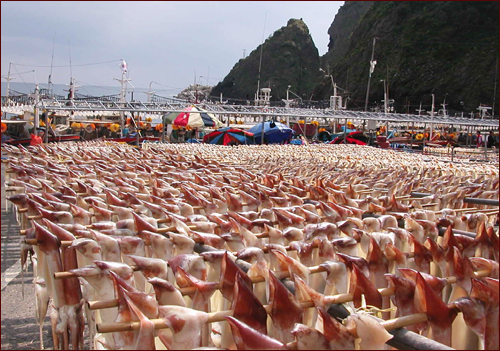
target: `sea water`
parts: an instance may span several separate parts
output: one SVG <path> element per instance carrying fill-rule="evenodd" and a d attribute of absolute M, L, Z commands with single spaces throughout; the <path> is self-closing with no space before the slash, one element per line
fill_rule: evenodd
<path fill-rule="evenodd" d="M 116 95 L 118 98 L 121 91 L 121 87 L 119 84 L 116 86 L 99 86 L 83 85 L 77 88 L 76 93 L 79 94 L 91 96 L 103 96 Z M 17 95 L 16 92 L 27 94 L 33 93 L 35 89 L 35 83 L 16 82 L 10 81 L 10 95 Z M 126 101 L 134 100 L 143 102 L 147 102 L 147 88 L 134 88 L 128 87 L 127 92 Z M 62 84 L 53 84 L 53 90 L 55 95 L 63 96 L 67 98 L 69 89 L 68 85 Z M 170 98 L 177 94 L 177 91 L 172 94 L 172 90 L 161 92 L 156 89 L 156 94 L 160 96 Z M 1 82 L 1 95 L 5 97 L 7 88 L 7 82 Z M 38 85 L 40 89 L 47 88 L 47 83 Z"/>

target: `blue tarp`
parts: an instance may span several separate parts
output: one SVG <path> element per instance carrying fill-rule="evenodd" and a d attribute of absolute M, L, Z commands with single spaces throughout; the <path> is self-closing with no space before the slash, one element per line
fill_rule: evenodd
<path fill-rule="evenodd" d="M 288 127 L 284 124 L 279 122 L 274 122 L 275 126 L 271 129 L 271 122 L 264 122 L 264 143 L 269 144 L 273 144 L 280 143 L 290 140 L 295 133 L 292 129 Z M 256 144 L 261 144 L 262 127 L 263 123 L 258 123 L 248 131 L 254 134 L 254 139 Z"/>

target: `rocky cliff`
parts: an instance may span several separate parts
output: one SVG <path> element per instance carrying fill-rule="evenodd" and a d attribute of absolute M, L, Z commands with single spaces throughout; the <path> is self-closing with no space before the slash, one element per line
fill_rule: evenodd
<path fill-rule="evenodd" d="M 322 67 L 324 67 L 328 73 L 330 68 L 336 65 L 343 59 L 349 48 L 352 33 L 358 25 L 362 17 L 369 9 L 373 5 L 373 1 L 346 1 L 344 5 L 339 10 L 333 22 L 328 30 L 329 39 L 328 52 L 320 58 Z"/>
<path fill-rule="evenodd" d="M 285 98 L 288 85 L 292 85 L 291 90 L 304 99 L 309 99 L 312 92 L 320 78 L 319 69 L 320 61 L 318 51 L 312 40 L 307 25 L 300 19 L 290 19 L 286 25 L 278 30 L 261 45 L 254 50 L 246 57 L 238 61 L 223 81 L 213 88 L 211 95 L 217 97 L 222 93 L 224 98 L 232 98 L 253 101 L 257 90 L 261 52 L 262 50 L 262 57 L 260 79 L 260 88 L 268 87 L 272 89 L 272 100 L 279 100 Z"/>
<path fill-rule="evenodd" d="M 498 92 L 499 2 L 445 1 L 440 2 L 398 1 L 395 2 L 374 2 L 362 17 L 353 31 L 349 41 L 349 47 L 342 59 L 331 68 L 331 72 L 337 84 L 349 91 L 351 100 L 348 108 L 364 108 L 369 72 L 369 64 L 373 47 L 373 37 L 377 38 L 374 51 L 374 59 L 377 63 L 371 79 L 369 99 L 369 108 L 380 105 L 384 95 L 384 79 L 389 88 L 389 98 L 395 100 L 396 111 L 413 113 L 422 101 L 425 110 L 430 110 L 431 94 L 435 95 L 436 111 L 445 99 L 450 111 L 475 111 L 479 104 L 492 105 L 494 97 Z M 331 85 L 325 82 L 316 88 L 314 94 L 318 98 L 326 100 L 332 91 Z M 495 111 L 499 111 L 497 97 Z"/>
<path fill-rule="evenodd" d="M 330 37 L 329 50 L 321 59 L 303 20 L 291 19 L 286 26 L 277 31 L 263 43 L 260 87 L 271 87 L 274 101 L 285 98 L 288 85 L 304 100 L 328 100 L 333 90 L 330 78 L 319 72 L 320 67 L 331 75 L 338 86 L 346 90 L 344 98 L 349 97 L 348 109 L 364 109 L 372 50 L 377 63 L 371 77 L 368 109 L 383 105 L 385 83 L 389 93 L 389 99 L 393 99 L 396 112 L 414 113 L 422 101 L 422 108 L 429 112 L 433 93 L 437 111 L 444 100 L 450 113 L 476 111 L 480 103 L 491 107 L 494 102 L 498 114 L 498 54 L 499 32 L 499 3 L 494 1 L 347 1 L 340 9 L 328 31 Z M 233 98 L 253 101 L 257 86 L 261 45 L 247 57 L 239 60 L 223 81 L 213 88 L 211 95 L 217 97 L 222 93 L 224 98 Z M 377 38 L 374 47 L 372 38 Z"/>

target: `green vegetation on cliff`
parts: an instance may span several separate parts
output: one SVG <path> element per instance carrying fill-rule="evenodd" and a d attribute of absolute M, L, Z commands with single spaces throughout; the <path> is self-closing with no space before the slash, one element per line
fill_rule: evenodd
<path fill-rule="evenodd" d="M 383 79 L 388 84 L 390 99 L 395 99 L 395 111 L 414 113 L 421 101 L 425 110 L 430 111 L 431 94 L 435 95 L 436 111 L 445 99 L 450 113 L 475 111 L 479 105 L 493 106 L 498 114 L 498 78 L 499 3 L 494 1 L 368 1 L 364 2 L 346 1 L 328 30 L 330 36 L 329 51 L 321 59 L 303 20 L 292 19 L 263 43 L 260 87 L 271 87 L 273 101 L 285 98 L 288 85 L 292 86 L 291 90 L 305 100 L 328 100 L 333 90 L 330 78 L 319 71 L 320 66 L 331 74 L 338 86 L 349 91 L 349 109 L 364 109 L 373 38 L 377 37 L 374 54 L 374 59 L 377 63 L 371 79 L 369 99 L 369 108 L 380 105 L 384 97 Z M 261 50 L 261 45 L 246 58 L 239 60 L 223 81 L 213 88 L 211 95 L 253 101 L 257 88 Z"/>
<path fill-rule="evenodd" d="M 338 84 L 351 92 L 352 105 L 347 108 L 364 107 L 373 37 L 377 37 L 374 59 L 378 62 L 372 76 L 369 100 L 371 106 L 383 99 L 383 80 L 389 83 L 390 98 L 395 99 L 397 112 L 413 112 L 422 100 L 428 111 L 431 100 L 431 94 L 435 94 L 436 108 L 445 98 L 448 109 L 458 111 L 475 111 L 480 103 L 491 106 L 495 92 L 493 87 L 498 84 L 497 75 L 499 28 L 499 2 L 447 1 L 437 2 L 405 1 L 397 2 L 375 2 L 359 22 L 350 39 L 350 47 L 341 62 L 335 65 L 332 72 Z M 315 90 L 315 96 L 325 99 L 331 94 L 331 87 L 325 84 Z"/>
<path fill-rule="evenodd" d="M 319 68 L 319 56 L 318 51 L 312 40 L 308 28 L 302 20 L 290 19 L 286 26 L 278 30 L 262 44 L 262 59 L 260 79 L 260 88 L 268 87 L 272 89 L 272 100 L 277 100 L 285 98 L 288 85 L 292 86 L 292 90 L 304 99 L 309 99 L 314 88 L 320 79 Z M 211 95 L 216 96 L 223 92 L 223 97 L 242 99 L 253 101 L 256 93 L 259 75 L 259 67 L 261 51 L 260 45 L 245 58 L 239 60 L 223 81 L 213 88 Z"/>
<path fill-rule="evenodd" d="M 333 22 L 328 30 L 329 39 L 328 52 L 320 58 L 321 66 L 326 68 L 333 67 L 340 62 L 347 52 L 349 48 L 352 32 L 356 29 L 362 16 L 370 9 L 374 2 L 372 1 L 346 1 L 344 5 L 339 10 Z"/>

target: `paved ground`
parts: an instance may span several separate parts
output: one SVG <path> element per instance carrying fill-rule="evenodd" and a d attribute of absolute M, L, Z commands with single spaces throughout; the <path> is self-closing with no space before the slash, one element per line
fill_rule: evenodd
<path fill-rule="evenodd" d="M 35 299 L 33 283 L 33 272 L 31 264 L 28 265 L 28 271 L 24 273 L 24 279 L 20 273 L 20 256 L 19 235 L 20 227 L 17 221 L 14 206 L 5 198 L 11 195 L 5 191 L 5 169 L 7 164 L 2 162 L 1 167 L 1 280 L 1 350 L 40 350 L 39 326 L 35 318 Z M 43 330 L 44 349 L 53 349 L 52 335 L 50 323 L 50 318 L 46 315 Z M 86 326 L 84 336 L 84 349 L 89 349 L 88 329 Z M 22 284 L 24 280 L 24 299 Z"/>
<path fill-rule="evenodd" d="M 24 300 L 22 294 L 22 281 L 20 272 L 19 233 L 19 227 L 16 220 L 14 209 L 6 199 L 5 184 L 5 164 L 1 164 L 1 170 L 1 244 L 1 350 L 33 350 L 40 349 L 39 336 L 39 328 L 35 318 L 34 288 L 32 282 L 33 278 L 32 267 L 24 274 Z M 43 330 L 45 348 L 53 348 L 49 318 L 46 317 Z"/>

